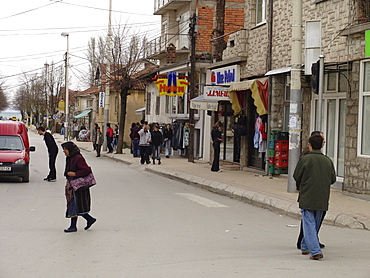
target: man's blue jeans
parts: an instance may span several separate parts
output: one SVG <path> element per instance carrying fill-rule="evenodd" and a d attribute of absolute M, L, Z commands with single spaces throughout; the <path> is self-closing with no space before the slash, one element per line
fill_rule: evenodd
<path fill-rule="evenodd" d="M 304 235 L 301 244 L 301 251 L 309 251 L 313 256 L 322 253 L 321 249 L 320 249 L 318 237 L 318 233 L 323 215 L 324 211 L 314 210 L 309 210 L 301 209 L 302 216 L 303 232 Z"/>

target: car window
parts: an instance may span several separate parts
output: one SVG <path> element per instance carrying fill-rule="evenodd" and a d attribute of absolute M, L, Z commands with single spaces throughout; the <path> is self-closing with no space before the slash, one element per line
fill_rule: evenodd
<path fill-rule="evenodd" d="M 23 150 L 24 148 L 21 138 L 17 136 L 8 136 L 0 135 L 0 151 L 3 150 Z"/>

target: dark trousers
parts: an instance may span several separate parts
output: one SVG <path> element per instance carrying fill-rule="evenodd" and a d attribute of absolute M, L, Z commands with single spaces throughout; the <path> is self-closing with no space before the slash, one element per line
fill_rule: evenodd
<path fill-rule="evenodd" d="M 297 240 L 297 248 L 300 249 L 301 249 L 301 242 L 304 236 L 302 221 L 301 220 L 300 227 L 300 233 Z M 319 230 L 326 214 L 326 211 L 324 211 L 323 214 L 319 228 Z"/>
<path fill-rule="evenodd" d="M 150 146 L 140 146 L 140 152 L 141 160 L 141 164 L 147 163 L 148 165 L 150 162 Z"/>
<path fill-rule="evenodd" d="M 214 159 L 212 165 L 211 171 L 218 171 L 220 170 L 219 167 L 220 148 L 220 142 L 215 142 L 213 143 L 214 153 Z"/>
<path fill-rule="evenodd" d="M 139 145 L 139 140 L 141 139 L 136 138 L 138 139 L 134 138 L 136 139 L 133 139 L 133 155 L 134 157 L 138 157 L 140 156 Z"/>
<path fill-rule="evenodd" d="M 101 150 L 101 146 L 103 145 L 99 144 L 95 144 L 95 149 L 97 153 L 97 156 L 100 156 Z"/>
<path fill-rule="evenodd" d="M 113 151 L 112 143 L 113 141 L 113 137 L 107 137 L 107 144 L 108 152 L 112 153 Z"/>
<path fill-rule="evenodd" d="M 56 169 L 55 165 L 58 152 L 54 152 L 56 153 L 49 153 L 49 173 L 47 177 L 50 179 L 56 179 Z"/>

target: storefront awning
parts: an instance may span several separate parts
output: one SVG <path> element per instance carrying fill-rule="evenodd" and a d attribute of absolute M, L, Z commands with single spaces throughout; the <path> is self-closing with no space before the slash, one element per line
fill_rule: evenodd
<path fill-rule="evenodd" d="M 140 108 L 136 110 L 135 109 L 135 114 L 141 115 L 146 109 L 146 107 L 141 107 L 143 108 Z"/>
<path fill-rule="evenodd" d="M 268 71 L 265 75 L 265 76 L 269 76 L 274 75 L 286 73 L 291 71 L 291 67 L 283 67 L 285 68 L 281 68 Z"/>
<path fill-rule="evenodd" d="M 204 96 L 202 95 L 190 100 L 190 107 L 191 109 L 206 110 L 217 111 L 218 109 L 218 100 L 206 100 L 202 97 Z"/>
<path fill-rule="evenodd" d="M 267 90 L 268 78 L 259 78 L 261 79 L 248 80 L 240 82 L 233 83 L 230 85 L 229 92 L 230 101 L 232 105 L 232 107 L 235 116 L 241 113 L 241 107 L 238 100 L 236 93 L 238 91 L 243 91 L 250 90 L 252 93 L 252 97 L 254 100 L 254 104 L 256 108 L 258 114 L 261 115 L 267 114 L 268 91 Z"/>
<path fill-rule="evenodd" d="M 80 118 L 85 116 L 91 112 L 92 110 L 93 109 L 89 109 L 83 112 L 78 115 L 74 116 L 74 118 Z"/>

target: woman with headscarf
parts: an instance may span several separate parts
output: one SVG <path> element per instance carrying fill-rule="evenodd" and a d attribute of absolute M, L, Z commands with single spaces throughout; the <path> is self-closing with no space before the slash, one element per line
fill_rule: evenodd
<path fill-rule="evenodd" d="M 77 231 L 77 216 L 82 216 L 87 222 L 87 226 L 83 229 L 87 230 L 96 222 L 96 218 L 94 218 L 89 214 L 91 201 L 90 192 L 89 188 L 81 188 L 75 191 L 70 183 L 71 180 L 81 177 L 84 177 L 88 175 L 92 172 L 90 167 L 87 164 L 84 158 L 81 154 L 79 148 L 72 142 L 67 142 L 62 144 L 63 151 L 66 157 L 66 162 L 64 175 L 66 176 L 67 180 L 65 188 L 65 194 L 67 203 L 66 218 L 71 218 L 71 224 L 69 228 L 64 230 L 64 232 L 68 233 Z"/>

